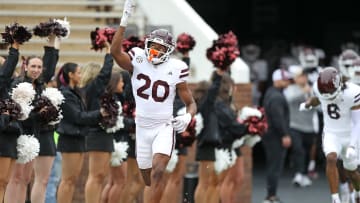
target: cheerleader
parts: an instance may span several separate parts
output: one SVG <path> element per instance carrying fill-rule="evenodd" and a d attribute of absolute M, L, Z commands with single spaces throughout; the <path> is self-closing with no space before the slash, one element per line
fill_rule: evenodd
<path fill-rule="evenodd" d="M 113 135 L 106 132 L 104 128 L 97 123 L 88 126 L 88 133 L 86 139 L 86 146 L 89 156 L 89 173 L 85 188 L 85 202 L 89 203 L 93 202 L 98 203 L 101 198 L 102 185 L 109 170 L 109 165 L 111 154 L 114 150 Z M 100 69 L 100 66 L 94 63 L 90 63 L 82 68 L 82 75 L 81 86 L 85 96 L 87 109 L 91 111 L 100 109 L 100 98 L 105 93 L 105 89 L 110 80 L 113 66 L 113 59 L 110 53 L 110 46 L 109 42 L 105 42 L 106 50 L 106 54 L 103 68 Z"/>
<path fill-rule="evenodd" d="M 10 119 L 9 111 L 4 111 L 1 108 L 0 115 L 0 200 L 3 200 L 6 186 L 10 176 L 11 171 L 17 157 L 17 139 L 21 132 L 21 127 L 18 121 Z M 19 57 L 19 49 L 20 45 L 18 42 L 14 41 L 9 49 L 9 54 L 6 61 L 0 69 L 0 103 L 6 99 L 10 98 L 10 95 L 9 95 L 12 77 L 16 67 Z"/>
<path fill-rule="evenodd" d="M 123 189 L 125 185 L 126 176 L 127 172 L 127 165 L 126 161 L 128 148 L 128 142 L 129 134 L 127 129 L 132 127 L 126 122 L 122 112 L 123 106 L 118 104 L 118 115 L 121 111 L 121 116 L 117 118 L 116 123 L 120 122 L 120 124 L 116 124 L 113 128 L 113 130 L 107 130 L 108 133 L 114 133 L 115 148 L 115 152 L 112 153 L 111 162 L 110 172 L 108 180 L 106 185 L 102 192 L 101 203 L 114 203 L 119 202 L 119 196 L 121 198 Z M 119 104 L 124 104 L 124 99 L 121 98 L 122 102 L 119 101 L 124 88 L 124 82 L 121 71 L 113 71 L 110 81 L 106 89 L 105 95 L 106 94 L 112 95 L 114 99 L 113 101 Z M 120 127 L 121 125 L 121 129 L 116 129 Z"/>
<path fill-rule="evenodd" d="M 55 144 L 53 138 L 54 127 L 43 122 L 41 114 L 46 114 L 47 110 L 46 106 L 37 111 L 32 111 L 27 119 L 22 122 L 23 129 L 23 133 L 29 135 L 34 135 L 40 141 L 40 149 L 39 156 L 33 161 L 24 164 L 20 163 L 16 163 L 11 175 L 9 183 L 7 186 L 5 196 L 5 202 L 17 203 L 21 203 L 25 202 L 27 186 L 30 182 L 33 169 L 35 173 L 35 179 L 31 194 L 31 201 L 41 203 L 45 201 L 45 195 L 47 183 L 50 174 L 53 161 L 55 156 L 56 150 Z M 21 76 L 17 77 L 13 82 L 12 86 L 15 87 L 22 82 L 27 82 L 31 83 L 36 93 L 33 103 L 35 103 L 40 98 L 42 93 L 45 88 L 45 84 L 50 81 L 55 72 L 55 68 L 58 60 L 60 41 L 59 37 L 53 34 L 48 37 L 48 44 L 44 47 L 45 51 L 43 59 L 39 57 L 35 56 L 28 57 L 25 62 L 25 69 Z"/>
<path fill-rule="evenodd" d="M 86 105 L 82 96 L 79 86 L 81 79 L 80 67 L 74 63 L 67 63 L 62 66 L 57 76 L 58 86 L 65 98 L 65 101 L 61 107 L 63 111 L 63 117 L 56 131 L 59 133 L 58 150 L 61 152 L 62 162 L 61 180 L 59 186 L 57 196 L 57 202 L 62 203 L 71 203 L 72 201 L 76 183 L 80 174 L 82 167 L 86 150 L 85 139 L 87 132 L 88 125 L 99 123 L 101 118 L 106 115 L 104 109 L 102 109 L 91 111 L 86 111 Z"/>

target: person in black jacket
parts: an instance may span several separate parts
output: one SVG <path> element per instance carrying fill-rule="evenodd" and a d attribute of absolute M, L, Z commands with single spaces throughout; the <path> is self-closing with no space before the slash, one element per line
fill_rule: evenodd
<path fill-rule="evenodd" d="M 85 187 L 85 202 L 88 203 L 92 202 L 97 203 L 99 202 L 101 198 L 102 184 L 110 168 L 109 161 L 110 163 L 111 154 L 114 150 L 113 138 L 113 134 L 109 133 L 97 123 L 95 123 L 88 126 L 88 131 L 86 139 L 86 149 L 89 155 L 89 175 Z M 110 44 L 106 42 L 106 53 L 103 67 L 100 69 L 101 66 L 93 63 L 88 64 L 82 68 L 82 78 L 81 85 L 83 93 L 85 96 L 87 110 L 91 111 L 100 109 L 100 99 L 103 95 L 110 80 L 113 67 L 113 59 L 110 53 Z M 96 71 L 100 70 L 100 72 Z"/>
<path fill-rule="evenodd" d="M 267 195 L 263 203 L 279 203 L 280 201 L 277 195 L 277 191 L 278 181 L 283 168 L 287 148 L 291 147 L 291 138 L 289 134 L 290 117 L 288 104 L 286 98 L 281 91 L 289 85 L 290 73 L 283 69 L 277 69 L 272 73 L 273 86 L 266 91 L 264 98 L 264 106 L 268 121 L 268 130 L 263 139 L 263 146 L 266 157 L 267 191 Z"/>
<path fill-rule="evenodd" d="M 63 113 L 63 118 L 59 124 L 56 131 L 59 133 L 58 149 L 61 153 L 62 159 L 62 172 L 61 181 L 59 185 L 57 196 L 57 202 L 71 203 L 76 184 L 82 168 L 86 148 L 85 143 L 85 136 L 87 132 L 88 125 L 99 123 L 102 116 L 106 115 L 103 109 L 91 111 L 86 111 L 86 105 L 81 95 L 78 85 L 81 79 L 80 68 L 76 63 L 67 63 L 62 66 L 57 76 L 58 86 L 65 98 L 65 102 L 61 106 Z"/>
<path fill-rule="evenodd" d="M 234 82 L 228 74 L 225 74 L 223 77 L 217 100 L 215 104 L 215 112 L 217 116 L 219 124 L 219 131 L 221 135 L 222 141 L 221 145 L 217 148 L 228 151 L 230 155 L 231 164 L 229 164 L 228 169 L 219 174 L 220 199 L 222 203 L 229 203 L 236 202 L 237 197 L 239 194 L 241 189 L 241 185 L 243 181 L 244 169 L 243 157 L 241 156 L 240 147 L 234 149 L 232 145 L 235 140 L 240 138 L 247 133 L 247 125 L 239 123 L 237 119 L 237 115 L 235 111 L 231 106 L 231 99 L 234 88 Z"/>
<path fill-rule="evenodd" d="M 15 120 L 11 120 L 8 112 L 0 113 L 0 200 L 3 200 L 4 195 L 6 186 L 10 176 L 11 168 L 14 164 L 17 157 L 17 148 L 16 150 L 17 143 L 17 139 L 21 132 L 21 127 L 19 122 Z M 12 76 L 15 70 L 18 61 L 19 55 L 18 48 L 19 50 L 20 45 L 15 41 L 9 49 L 9 54 L 6 61 L 0 69 L 0 100 L 2 100 L 10 98 L 9 92 L 11 84 Z"/>
<path fill-rule="evenodd" d="M 219 196 L 217 191 L 217 176 L 215 172 L 214 164 L 215 160 L 215 148 L 220 144 L 220 140 L 216 140 L 220 135 L 219 128 L 218 119 L 215 112 L 215 103 L 221 84 L 222 77 L 225 72 L 219 68 L 215 70 L 212 76 L 212 84 L 208 89 L 205 83 L 201 82 L 197 88 L 194 93 L 194 97 L 198 106 L 198 111 L 203 118 L 204 122 L 204 126 L 197 138 L 196 155 L 196 161 L 199 161 L 199 166 L 198 171 L 199 177 L 198 184 L 195 191 L 195 202 L 202 203 L 215 202 L 219 200 Z M 211 141 L 205 137 L 210 137 L 216 139 L 211 139 L 212 143 Z"/>
<path fill-rule="evenodd" d="M 6 190 L 5 198 L 5 202 L 24 202 L 26 194 L 26 186 L 30 183 L 32 171 L 34 168 L 35 176 L 34 184 L 32 188 L 31 198 L 32 202 L 37 202 L 41 203 L 45 201 L 46 184 L 50 174 L 52 165 L 56 152 L 56 148 L 53 137 L 54 127 L 43 122 L 40 113 L 47 110 L 45 107 L 36 112 L 32 111 L 27 119 L 21 122 L 22 124 L 24 134 L 33 135 L 40 141 L 40 149 L 39 156 L 33 161 L 26 164 L 16 164 Z M 48 39 L 48 44 L 44 47 L 45 51 L 43 58 L 32 56 L 27 58 L 25 62 L 25 69 L 22 75 L 14 79 L 12 86 L 12 88 L 22 82 L 28 82 L 32 84 L 36 93 L 33 103 L 40 97 L 42 92 L 45 88 L 45 83 L 50 81 L 55 72 L 55 68 L 57 63 L 60 43 L 60 39 L 54 35 L 50 35 Z"/>

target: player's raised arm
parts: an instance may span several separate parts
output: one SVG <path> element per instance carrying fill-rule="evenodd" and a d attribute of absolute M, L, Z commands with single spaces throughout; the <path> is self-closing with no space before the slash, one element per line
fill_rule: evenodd
<path fill-rule="evenodd" d="M 124 35 L 126 27 L 128 23 L 128 19 L 131 15 L 135 6 L 135 4 L 133 0 L 126 0 L 124 4 L 123 13 L 121 18 L 120 25 L 117 31 L 114 36 L 111 46 L 111 53 L 114 59 L 119 66 L 129 71 L 132 71 L 133 67 L 131 63 L 131 59 L 127 52 L 123 52 L 122 47 L 122 42 L 124 38 Z"/>

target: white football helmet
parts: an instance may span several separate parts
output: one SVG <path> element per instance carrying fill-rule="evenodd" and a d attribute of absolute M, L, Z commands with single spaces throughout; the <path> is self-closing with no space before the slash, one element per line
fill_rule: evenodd
<path fill-rule="evenodd" d="M 347 69 L 349 73 L 349 75 L 350 81 L 356 84 L 360 85 L 360 58 L 358 58 L 353 61 L 352 66 Z"/>
<path fill-rule="evenodd" d="M 319 63 L 319 58 L 316 54 L 315 50 L 307 47 L 300 51 L 299 56 L 299 60 L 301 65 L 304 69 L 309 68 L 313 68 L 318 67 Z"/>
<path fill-rule="evenodd" d="M 152 64 L 157 65 L 161 63 L 166 62 L 169 58 L 171 53 L 174 51 L 175 47 L 175 42 L 171 33 L 168 31 L 164 29 L 158 29 L 153 31 L 152 31 L 145 40 L 145 53 L 148 59 Z M 150 48 L 151 47 L 151 43 L 157 43 L 166 47 L 166 52 L 161 52 L 161 51 Z"/>
<path fill-rule="evenodd" d="M 339 69 L 342 75 L 346 77 L 351 78 L 349 70 L 353 66 L 353 62 L 360 57 L 359 56 L 355 51 L 354 51 L 350 49 L 346 49 L 348 50 L 344 50 L 341 54 L 338 61 Z"/>

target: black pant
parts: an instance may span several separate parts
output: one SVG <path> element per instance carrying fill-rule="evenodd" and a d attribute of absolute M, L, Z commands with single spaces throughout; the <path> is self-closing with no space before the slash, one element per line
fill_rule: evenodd
<path fill-rule="evenodd" d="M 294 165 L 294 168 L 296 173 L 298 172 L 304 174 L 308 173 L 307 172 L 306 163 L 308 163 L 310 150 L 316 136 L 316 134 L 314 133 L 308 133 L 302 132 L 298 130 L 292 129 L 290 129 L 290 134 L 292 139 L 291 154 L 292 161 Z"/>
<path fill-rule="evenodd" d="M 278 184 L 278 181 L 283 170 L 286 153 L 286 149 L 282 145 L 282 139 L 279 135 L 267 134 L 263 139 L 262 141 L 266 158 L 266 167 L 267 185 L 267 189 L 268 197 L 275 196 L 276 196 Z"/>

